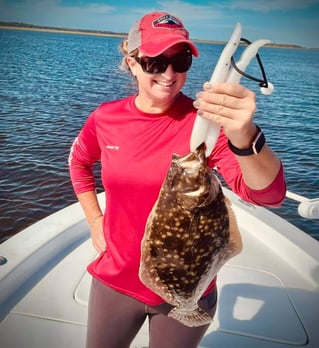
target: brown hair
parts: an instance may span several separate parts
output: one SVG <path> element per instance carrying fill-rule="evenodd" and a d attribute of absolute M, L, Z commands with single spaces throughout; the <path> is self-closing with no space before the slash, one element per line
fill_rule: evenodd
<path fill-rule="evenodd" d="M 130 68 L 127 62 L 127 57 L 129 56 L 134 57 L 138 55 L 138 49 L 135 50 L 129 54 L 128 51 L 128 40 L 126 39 L 122 41 L 120 46 L 120 50 L 124 56 L 122 59 L 120 66 L 120 69 L 123 71 L 127 72 L 131 72 Z"/>

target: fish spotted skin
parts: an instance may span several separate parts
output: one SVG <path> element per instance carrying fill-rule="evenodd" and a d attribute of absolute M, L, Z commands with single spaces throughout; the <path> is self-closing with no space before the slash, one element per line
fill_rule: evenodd
<path fill-rule="evenodd" d="M 223 264 L 242 250 L 242 244 L 234 213 L 231 211 L 230 203 L 224 196 L 219 181 L 207 165 L 206 160 L 204 143 L 197 150 L 184 156 L 173 155 L 172 163 L 161 189 L 158 199 L 153 208 L 146 223 L 145 234 L 141 244 L 142 249 L 139 275 L 142 282 L 166 301 L 175 307 L 168 315 L 188 326 L 198 326 L 208 324 L 213 320 L 208 314 L 198 307 L 197 303 Z"/>

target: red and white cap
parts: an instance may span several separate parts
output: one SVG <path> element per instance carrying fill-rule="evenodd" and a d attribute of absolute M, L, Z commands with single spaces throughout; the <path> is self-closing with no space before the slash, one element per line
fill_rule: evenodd
<path fill-rule="evenodd" d="M 193 55 L 197 57 L 199 56 L 198 50 L 192 41 L 189 40 L 189 33 L 185 28 L 181 20 L 180 19 L 165 12 L 154 12 L 144 16 L 138 21 L 137 21 L 128 34 L 128 52 L 130 53 L 137 49 L 138 49 L 146 55 L 152 57 L 158 56 L 170 47 L 178 43 L 186 43 L 191 50 Z"/>

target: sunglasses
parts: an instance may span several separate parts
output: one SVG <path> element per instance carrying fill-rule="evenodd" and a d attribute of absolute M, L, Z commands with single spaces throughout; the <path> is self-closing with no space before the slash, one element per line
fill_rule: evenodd
<path fill-rule="evenodd" d="M 163 55 L 161 55 L 154 57 L 143 56 L 141 57 L 135 57 L 135 59 L 141 66 L 142 70 L 146 73 L 153 74 L 157 74 L 164 73 L 169 65 L 172 65 L 173 70 L 177 73 L 183 73 L 189 70 L 192 64 L 192 54 L 190 50 L 185 51 L 187 52 L 179 53 L 171 57 L 167 57 Z"/>

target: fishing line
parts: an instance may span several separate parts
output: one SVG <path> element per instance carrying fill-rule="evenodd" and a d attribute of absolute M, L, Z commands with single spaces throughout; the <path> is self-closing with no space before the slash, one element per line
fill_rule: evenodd
<path fill-rule="evenodd" d="M 258 53 L 257 52 L 256 57 L 258 62 L 263 78 L 263 80 L 255 77 L 243 71 L 237 66 L 233 57 L 232 55 L 231 59 L 231 63 L 234 69 L 243 76 L 254 81 L 259 82 L 259 86 L 261 87 L 268 88 L 268 82 L 264 68 L 260 57 Z M 241 42 L 244 42 L 248 44 L 248 45 L 252 43 L 248 40 L 244 38 L 240 38 Z"/>

